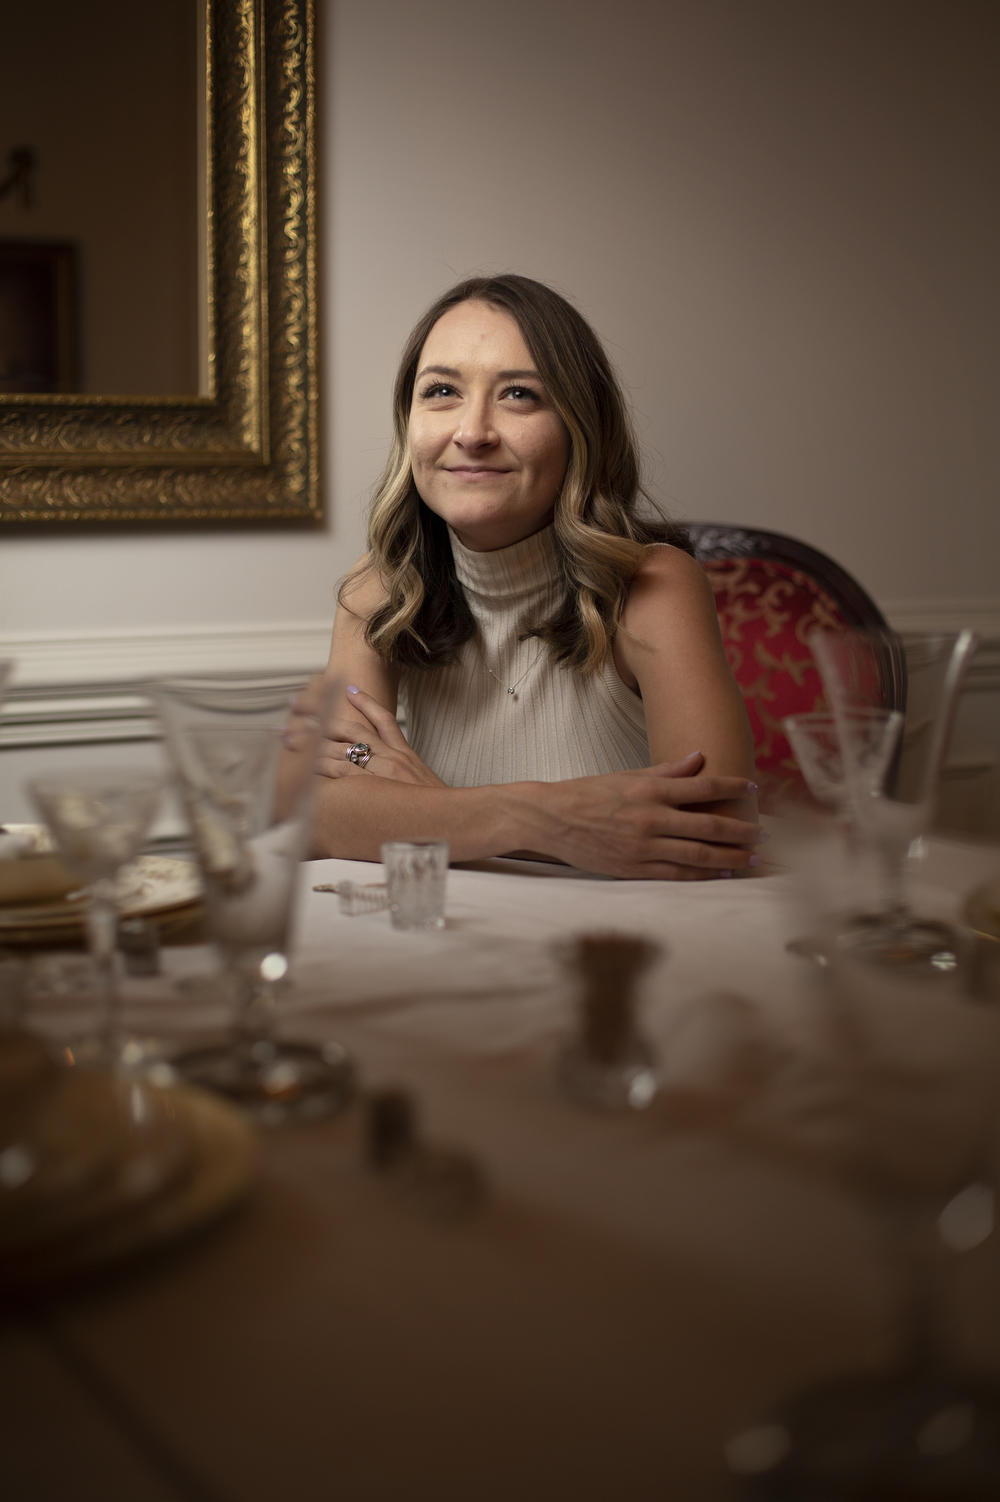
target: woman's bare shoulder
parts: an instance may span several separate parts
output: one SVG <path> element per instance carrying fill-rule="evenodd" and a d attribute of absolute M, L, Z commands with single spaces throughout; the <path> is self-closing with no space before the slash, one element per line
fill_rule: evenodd
<path fill-rule="evenodd" d="M 341 583 L 338 592 L 338 600 L 341 606 L 352 614 L 366 620 L 385 603 L 388 597 L 388 589 L 383 576 L 373 564 L 370 554 L 364 554 L 353 566 Z"/>
<path fill-rule="evenodd" d="M 630 585 L 626 609 L 627 613 L 685 605 L 693 600 L 704 602 L 712 599 L 711 587 L 706 574 L 700 563 L 687 552 L 671 544 L 648 544 Z"/>

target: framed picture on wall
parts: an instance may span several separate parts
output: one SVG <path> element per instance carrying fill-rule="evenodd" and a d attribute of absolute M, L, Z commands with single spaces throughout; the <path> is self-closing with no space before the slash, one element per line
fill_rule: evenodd
<path fill-rule="evenodd" d="M 0 239 L 0 393 L 29 395 L 73 392 L 77 384 L 76 318 L 77 250 L 72 243 Z"/>

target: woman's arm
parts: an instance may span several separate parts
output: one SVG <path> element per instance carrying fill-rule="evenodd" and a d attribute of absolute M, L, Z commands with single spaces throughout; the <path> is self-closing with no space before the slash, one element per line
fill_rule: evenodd
<path fill-rule="evenodd" d="M 753 740 L 743 699 L 726 659 L 712 589 L 703 569 L 691 556 L 671 546 L 651 546 L 633 582 L 614 646 L 614 661 L 621 678 L 642 697 L 652 762 L 673 761 L 694 745 L 703 751 L 705 771 L 754 778 Z M 756 801 L 751 794 L 724 809 L 744 819 L 757 819 Z"/>
<path fill-rule="evenodd" d="M 704 773 L 702 755 L 681 756 L 641 770 L 550 783 L 532 782 L 459 789 L 447 788 L 409 749 L 395 720 L 396 680 L 364 640 L 364 619 L 376 605 L 379 586 L 368 579 L 350 595 L 338 612 L 327 673 L 360 691 L 345 694 L 340 710 L 335 709 L 321 762 L 314 817 L 315 853 L 376 860 L 383 839 L 438 837 L 448 840 L 453 860 L 471 860 L 523 850 L 603 874 L 664 879 L 698 879 L 747 866 L 759 833 L 755 821 L 730 817 L 724 809 L 748 797 L 748 778 L 740 766 L 729 776 Z M 373 746 L 373 761 L 363 770 L 346 761 L 345 750 L 354 739 Z M 711 738 L 712 752 L 721 758 L 722 734 Z"/>

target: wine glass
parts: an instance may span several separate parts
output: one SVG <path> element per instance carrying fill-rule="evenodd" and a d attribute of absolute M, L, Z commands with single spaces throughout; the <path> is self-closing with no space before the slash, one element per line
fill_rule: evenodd
<path fill-rule="evenodd" d="M 835 721 L 842 757 L 847 798 L 855 828 L 879 857 L 882 893 L 879 909 L 852 922 L 850 933 L 839 937 L 873 962 L 927 974 L 950 970 L 958 963 L 955 936 L 950 925 L 935 918 L 914 914 L 906 890 L 906 859 L 931 826 L 937 793 L 963 681 L 978 642 L 973 632 L 965 630 L 952 634 L 914 634 L 902 639 L 888 632 L 815 632 L 808 637 Z M 872 781 L 867 741 L 861 730 L 866 709 L 891 707 L 885 699 L 893 684 L 878 667 L 888 659 L 905 664 L 905 710 L 899 750 L 882 785 Z"/>
<path fill-rule="evenodd" d="M 149 686 L 192 834 L 203 883 L 206 920 L 237 999 L 232 1031 L 219 1042 L 189 1048 L 171 1060 L 175 1071 L 193 1083 L 227 1095 L 264 1120 L 329 1113 L 346 1105 L 353 1092 L 353 1069 L 343 1047 L 276 1037 L 276 997 L 287 980 L 300 862 L 307 856 L 314 763 L 335 685 L 329 683 L 315 714 L 304 727 L 299 750 L 283 748 L 284 731 L 299 682 L 272 678 L 199 677 L 161 680 Z"/>
<path fill-rule="evenodd" d="M 1000 1086 L 1000 1013 L 969 993 L 958 972 L 945 977 L 940 987 L 914 986 L 908 972 L 873 966 L 849 950 L 839 950 L 817 980 L 835 1045 L 829 1071 L 838 1079 L 845 1116 L 839 1174 L 880 1225 L 899 1294 L 894 1357 L 883 1369 L 850 1371 L 809 1386 L 734 1434 L 725 1448 L 729 1469 L 740 1481 L 740 1496 L 776 1502 L 804 1497 L 813 1502 L 883 1502 L 896 1497 L 932 1502 L 984 1502 L 995 1497 L 1000 1467 L 1000 1384 L 995 1373 L 977 1369 L 957 1354 L 947 1272 L 956 1255 L 980 1245 L 995 1229 L 996 1156 Z"/>
<path fill-rule="evenodd" d="M 830 711 L 803 712 L 785 718 L 782 723 L 809 792 L 821 807 L 835 812 L 843 831 L 847 854 L 852 854 L 864 845 L 864 835 L 857 825 L 847 787 L 840 723 Z M 882 707 L 865 706 L 844 710 L 857 761 L 857 775 L 872 797 L 880 793 L 900 739 L 904 716 L 898 711 Z M 827 940 L 817 934 L 792 939 L 786 946 L 790 952 L 826 963 Z M 783 811 L 786 818 L 801 816 L 801 811 L 787 806 Z"/>
<path fill-rule="evenodd" d="M 49 830 L 67 870 L 87 885 L 86 929 L 97 981 L 101 1015 L 96 1038 L 75 1052 L 78 1059 L 122 1070 L 140 1062 L 138 1045 L 127 1037 L 122 1024 L 116 960 L 116 944 L 119 907 L 116 879 L 124 866 L 138 855 L 160 805 L 165 778 L 155 770 L 118 767 L 56 773 L 28 780 L 27 790 L 39 814 Z"/>

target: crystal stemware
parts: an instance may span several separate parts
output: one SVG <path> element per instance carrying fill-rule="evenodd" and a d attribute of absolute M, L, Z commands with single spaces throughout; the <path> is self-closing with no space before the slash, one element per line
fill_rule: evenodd
<path fill-rule="evenodd" d="M 879 857 L 883 893 L 878 910 L 853 923 L 850 938 L 842 938 L 871 961 L 929 974 L 954 968 L 958 958 L 952 926 L 933 916 L 919 916 L 910 907 L 906 882 L 907 859 L 931 827 L 937 794 L 964 677 L 978 642 L 973 632 L 966 630 L 953 634 L 913 634 L 903 639 L 887 632 L 815 632 L 809 639 L 837 727 L 848 802 L 856 829 Z M 905 710 L 899 751 L 882 786 L 872 782 L 867 742 L 860 729 L 865 709 L 893 707 L 885 702 L 892 682 L 878 666 L 887 660 L 905 664 Z"/>
<path fill-rule="evenodd" d="M 87 886 L 86 921 L 88 944 L 98 982 L 101 1016 L 96 1037 L 75 1051 L 78 1058 L 114 1068 L 126 1068 L 137 1062 L 137 1044 L 128 1038 L 122 1023 L 116 959 L 116 944 L 119 909 L 117 879 L 123 868 L 138 855 L 152 825 L 161 800 L 165 780 L 158 771 L 121 767 L 55 773 L 29 780 L 26 788 L 39 814 L 48 827 L 66 869 Z"/>
<path fill-rule="evenodd" d="M 774 1502 L 808 1497 L 811 1502 L 882 1502 L 899 1496 L 929 1502 L 983 1502 L 994 1497 L 1000 1468 L 1000 1382 L 995 1372 L 979 1369 L 960 1355 L 947 1274 L 957 1255 L 981 1245 L 995 1230 L 996 1153 L 1000 1090 L 1000 1016 L 971 996 L 956 972 L 936 987 L 913 986 L 908 972 L 872 966 L 849 951 L 838 951 L 820 978 L 836 1047 L 830 1070 L 839 1078 L 846 1119 L 839 1173 L 879 1225 L 899 1295 L 893 1358 L 883 1368 L 848 1371 L 803 1389 L 732 1436 L 725 1450 L 731 1472 L 740 1480 L 740 1496 Z"/>
<path fill-rule="evenodd" d="M 842 829 L 846 854 L 852 855 L 864 846 L 865 836 L 854 815 L 845 772 L 841 725 L 830 711 L 816 710 L 786 717 L 782 723 L 809 793 L 821 807 L 834 813 Z M 863 781 L 872 797 L 879 794 L 899 743 L 904 718 L 900 711 L 866 706 L 844 710 L 857 761 L 857 777 Z M 818 933 L 791 939 L 786 946 L 790 952 L 825 963 L 828 939 Z M 802 814 L 789 806 L 785 811 L 786 818 Z M 845 914 L 842 923 L 849 928 L 852 920 Z"/>
<path fill-rule="evenodd" d="M 288 978 L 300 862 L 307 856 L 314 764 L 334 686 L 330 684 L 314 718 L 304 727 L 298 750 L 283 748 L 284 731 L 299 683 L 271 678 L 200 677 L 157 681 L 150 688 L 190 827 L 203 883 L 206 920 L 237 999 L 232 1030 L 219 1042 L 190 1048 L 172 1059 L 174 1070 L 193 1083 L 227 1095 L 264 1120 L 328 1113 L 346 1104 L 353 1091 L 353 1069 L 341 1045 L 290 1040 L 276 1035 L 277 997 Z"/>

